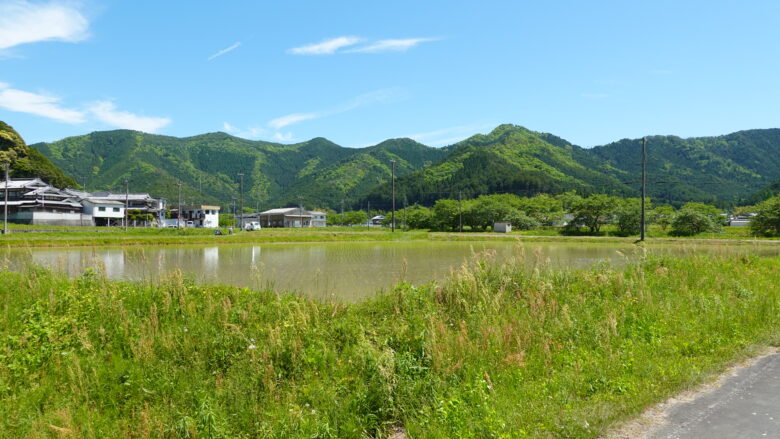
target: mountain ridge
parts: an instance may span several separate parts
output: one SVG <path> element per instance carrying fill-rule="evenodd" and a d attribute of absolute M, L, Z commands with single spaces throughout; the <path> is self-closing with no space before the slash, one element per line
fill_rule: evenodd
<path fill-rule="evenodd" d="M 240 173 L 244 174 L 244 204 L 258 208 L 302 203 L 318 208 L 357 208 L 369 204 L 382 209 L 390 206 L 391 159 L 396 161 L 397 195 L 407 203 L 430 204 L 441 197 L 476 196 L 483 193 L 512 192 L 523 195 L 574 190 L 584 194 L 600 192 L 624 196 L 637 195 L 641 139 L 624 139 L 590 148 L 581 147 L 551 133 L 538 132 L 519 125 L 503 124 L 487 133 L 479 133 L 444 148 L 433 148 L 409 138 L 393 138 L 365 148 L 345 148 L 321 136 L 292 144 L 248 140 L 219 131 L 180 138 L 124 130 L 100 131 L 33 146 L 89 188 L 110 188 L 126 176 L 135 176 L 136 188 L 174 199 L 178 196 L 177 182 L 182 181 L 184 198 L 225 205 L 240 194 Z M 649 195 L 658 201 L 678 204 L 694 200 L 731 206 L 780 178 L 780 132 L 778 128 L 737 131 L 726 135 L 702 137 L 648 136 Z"/>

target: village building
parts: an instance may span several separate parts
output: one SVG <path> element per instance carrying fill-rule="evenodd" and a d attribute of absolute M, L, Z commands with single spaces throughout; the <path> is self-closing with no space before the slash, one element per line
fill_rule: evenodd
<path fill-rule="evenodd" d="M 292 207 L 288 208 L 280 208 L 268 210 L 257 214 L 246 215 L 243 222 L 252 221 L 258 221 L 262 227 L 286 227 L 290 228 L 309 227 L 325 227 L 327 222 L 327 217 L 326 213 L 319 211 L 310 211 L 297 207 Z"/>
<path fill-rule="evenodd" d="M 218 206 L 206 205 L 190 205 L 186 206 L 182 206 L 181 227 L 191 227 L 214 228 L 219 227 L 219 215 L 220 207 Z"/>
<path fill-rule="evenodd" d="M 123 203 L 117 201 L 98 198 L 85 198 L 80 201 L 83 207 L 84 214 L 91 217 L 91 225 L 98 226 L 123 226 L 125 217 L 125 207 Z"/>
<path fill-rule="evenodd" d="M 11 179 L 0 182 L 0 210 L 6 206 L 5 198 L 7 194 L 8 222 L 36 225 L 65 226 L 72 226 L 91 225 L 91 217 L 86 216 L 78 199 L 67 193 L 46 183 L 38 178 L 27 178 L 23 179 Z"/>

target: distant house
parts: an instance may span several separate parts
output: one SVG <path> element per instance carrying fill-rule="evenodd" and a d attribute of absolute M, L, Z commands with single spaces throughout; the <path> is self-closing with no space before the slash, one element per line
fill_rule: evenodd
<path fill-rule="evenodd" d="M 192 227 L 215 228 L 219 227 L 219 206 L 205 205 L 191 205 L 187 206 L 182 206 L 182 227 Z"/>
<path fill-rule="evenodd" d="M 72 194 L 80 199 L 90 198 L 94 200 L 116 201 L 123 204 L 127 203 L 127 207 L 130 212 L 137 211 L 143 214 L 150 214 L 159 225 L 165 217 L 166 204 L 166 200 L 162 198 L 153 198 L 147 193 L 114 193 L 103 191 L 88 193 L 72 189 L 66 189 L 64 191 Z"/>
<path fill-rule="evenodd" d="M 80 201 L 84 210 L 84 214 L 91 217 L 92 226 L 120 226 L 124 225 L 125 211 L 124 203 L 117 201 L 97 198 L 85 198 Z"/>
<path fill-rule="evenodd" d="M 250 218 L 254 221 L 259 221 L 262 227 L 286 227 L 290 228 L 307 227 L 326 227 L 326 213 L 319 211 L 310 211 L 296 207 L 289 208 L 279 208 L 269 210 L 251 215 L 257 215 L 256 217 L 247 215 L 245 221 Z"/>
<path fill-rule="evenodd" d="M 749 213 L 751 214 L 733 216 L 728 220 L 728 225 L 734 227 L 742 227 L 749 226 L 753 217 L 757 215 L 754 213 Z"/>
<path fill-rule="evenodd" d="M 386 217 L 382 215 L 378 215 L 373 217 L 369 220 L 369 224 L 373 226 L 380 226 L 382 225 L 385 218 Z"/>
<path fill-rule="evenodd" d="M 311 222 L 311 227 L 325 227 L 327 224 L 326 213 L 319 211 L 310 211 L 311 217 L 312 215 Z"/>
<path fill-rule="evenodd" d="M 24 179 L 12 179 L 0 181 L 0 212 L 5 205 L 5 194 L 7 185 L 8 209 L 8 221 L 23 224 L 63 226 L 70 226 L 91 225 L 91 218 L 85 216 L 81 204 L 76 197 L 50 185 L 38 178 L 26 178 Z"/>

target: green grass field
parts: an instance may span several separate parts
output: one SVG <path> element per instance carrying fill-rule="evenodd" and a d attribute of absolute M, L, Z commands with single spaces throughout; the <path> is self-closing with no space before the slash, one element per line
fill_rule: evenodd
<path fill-rule="evenodd" d="M 91 271 L 73 280 L 34 267 L 23 273 L 0 272 L 0 437 L 273 438 L 381 438 L 401 427 L 413 438 L 597 437 L 616 421 L 637 415 L 644 407 L 692 386 L 763 346 L 780 342 L 780 258 L 699 256 L 647 259 L 621 270 L 599 265 L 591 270 L 552 272 L 541 266 L 529 271 L 520 260 L 500 264 L 488 253 L 441 285 L 398 285 L 387 295 L 352 305 L 319 302 L 276 292 L 191 284 L 175 274 L 160 284 L 112 282 Z"/>

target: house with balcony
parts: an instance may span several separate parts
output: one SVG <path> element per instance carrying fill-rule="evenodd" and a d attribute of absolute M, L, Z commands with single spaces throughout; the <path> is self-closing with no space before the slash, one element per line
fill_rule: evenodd
<path fill-rule="evenodd" d="M 7 194 L 8 222 L 36 225 L 63 226 L 72 226 L 91 225 L 91 217 L 84 214 L 82 206 L 78 199 L 72 195 L 52 186 L 38 178 L 0 180 L 0 213 L 6 205 L 5 199 Z"/>

